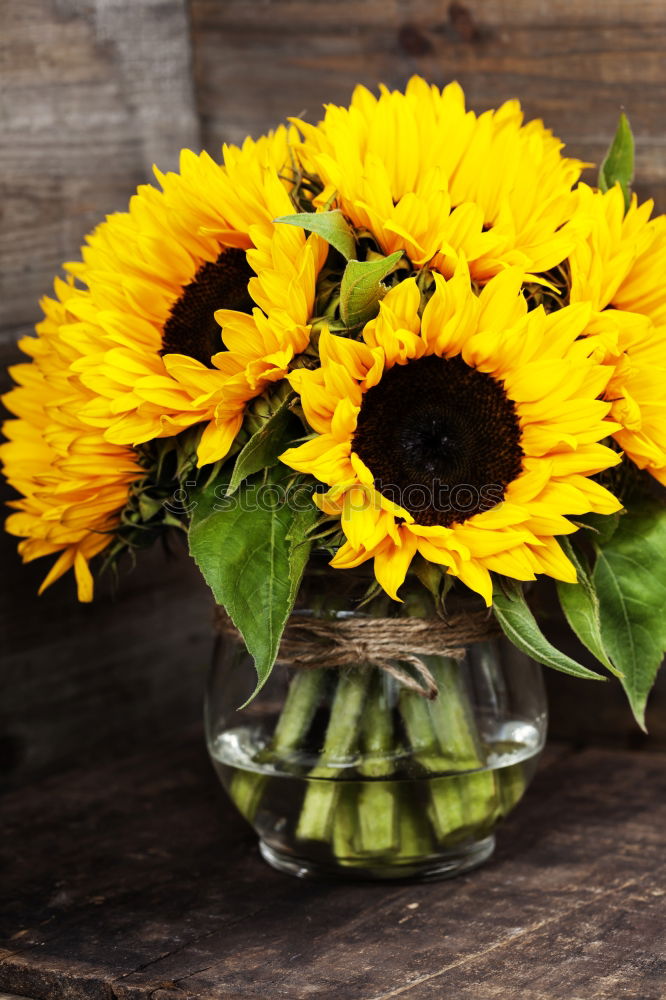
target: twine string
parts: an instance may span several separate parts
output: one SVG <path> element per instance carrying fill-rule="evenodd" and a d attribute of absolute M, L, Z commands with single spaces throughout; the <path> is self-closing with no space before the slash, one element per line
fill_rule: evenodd
<path fill-rule="evenodd" d="M 446 656 L 460 661 L 465 657 L 465 646 L 493 638 L 500 634 L 496 621 L 487 611 L 476 611 L 454 616 L 447 620 L 410 618 L 375 618 L 358 616 L 338 619 L 308 618 L 294 614 L 286 625 L 276 661 L 296 669 L 343 668 L 355 664 L 382 669 L 406 688 L 428 699 L 435 699 L 438 692 L 437 683 L 422 656 Z M 216 616 L 216 628 L 220 634 L 239 638 L 239 633 L 224 609 L 218 606 Z M 403 669 L 401 665 L 410 665 L 418 678 Z"/>

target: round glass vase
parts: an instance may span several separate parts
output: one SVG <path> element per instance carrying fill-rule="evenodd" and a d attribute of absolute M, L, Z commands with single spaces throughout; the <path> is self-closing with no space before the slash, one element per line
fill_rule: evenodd
<path fill-rule="evenodd" d="M 353 664 L 331 667 L 278 662 L 262 691 L 242 709 L 257 683 L 253 663 L 241 640 L 225 634 L 218 643 L 207 691 L 205 715 L 208 748 L 216 771 L 233 802 L 259 835 L 262 857 L 276 869 L 302 878 L 387 879 L 434 879 L 454 876 L 482 864 L 493 853 L 495 825 L 519 802 L 533 775 L 546 735 L 547 712 L 540 668 L 501 637 L 474 642 L 453 655 L 420 655 L 435 681 L 439 694 L 432 700 L 409 688 L 380 666 Z M 328 611 L 327 618 L 346 619 L 364 612 Z M 296 612 L 307 619 L 313 611 Z"/>

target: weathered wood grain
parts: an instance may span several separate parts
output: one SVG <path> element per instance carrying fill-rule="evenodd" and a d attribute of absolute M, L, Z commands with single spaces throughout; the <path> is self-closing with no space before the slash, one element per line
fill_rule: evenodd
<path fill-rule="evenodd" d="M 636 750 L 643 749 L 666 750 L 666 670 L 663 666 L 649 698 L 646 719 L 647 733 L 641 730 L 634 719 L 621 686 L 616 680 L 610 680 L 604 684 L 580 680 L 550 669 L 544 671 L 549 710 L 549 733 L 553 739 L 566 741 L 576 746 L 613 746 Z M 559 634 L 560 646 L 565 646 Z"/>
<path fill-rule="evenodd" d="M 196 88 L 205 145 L 216 148 L 222 140 L 240 141 L 245 134 L 267 129 L 276 121 L 299 112 L 316 121 L 323 102 L 346 103 L 355 84 L 401 86 L 415 72 L 440 85 L 455 78 L 464 86 L 472 107 L 483 110 L 511 97 L 520 97 L 529 117 L 542 117 L 567 143 L 571 153 L 597 163 L 611 139 L 621 107 L 628 112 L 637 136 L 637 185 L 642 195 L 655 194 L 662 212 L 666 207 L 666 65 L 663 54 L 666 31 L 666 7 L 661 0 L 594 2 L 522 0 L 469 0 L 463 4 L 424 0 L 369 0 L 361 4 L 348 0 L 268 0 L 250 4 L 240 0 L 191 0 Z"/>
<path fill-rule="evenodd" d="M 38 318 L 37 299 L 51 288 L 52 278 L 63 260 L 73 258 L 85 234 L 108 212 L 125 208 L 133 187 L 148 179 L 154 161 L 169 169 L 176 164 L 179 148 L 199 143 L 198 120 L 194 106 L 191 81 L 189 35 L 185 0 L 10 0 L 3 7 L 0 49 L 2 143 L 0 147 L 0 204 L 3 210 L 0 237 L 0 330 L 9 330 Z"/>
<path fill-rule="evenodd" d="M 124 208 L 135 185 L 148 179 L 153 161 L 173 168 L 181 146 L 198 146 L 199 132 L 192 92 L 187 8 L 182 0 L 11 0 L 3 6 L 0 48 L 2 142 L 0 156 L 0 390 L 8 387 L 5 365 L 20 359 L 12 341 L 39 317 L 38 297 L 48 291 L 61 262 L 75 255 L 83 237 L 108 211 Z M 62 580 L 40 599 L 35 592 L 48 567 L 47 561 L 22 567 L 15 551 L 16 541 L 0 532 L 0 641 L 3 695 L 0 701 L 0 783 L 20 782 L 50 769 L 70 766 L 113 746 L 118 752 L 147 742 L 200 716 L 203 680 L 210 650 L 209 599 L 198 573 L 182 549 L 179 558 L 168 560 L 158 551 L 143 556 L 136 572 L 125 576 L 114 593 L 109 581 L 99 588 L 99 598 L 90 608 L 78 605 L 71 579 Z M 2 500 L 10 495 L 3 484 Z"/>
<path fill-rule="evenodd" d="M 524 802 L 499 832 L 498 853 L 487 867 L 450 883 L 425 885 L 349 885 L 296 883 L 266 867 L 258 858 L 253 836 L 220 793 L 196 733 L 188 740 L 163 742 L 139 757 L 106 762 L 7 796 L 3 812 L 4 901 L 0 915 L 0 988 L 29 993 L 40 1000 L 57 996 L 95 1000 L 195 1000 L 335 998 L 339 1000 L 422 1000 L 445 997 L 545 1000 L 663 1000 L 666 923 L 663 830 L 666 819 L 666 757 L 659 755 L 591 751 L 550 755 Z"/>
<path fill-rule="evenodd" d="M 2 673 L 3 696 L 0 702 L 0 785 L 23 783 L 50 769 L 68 767 L 99 755 L 109 745 L 124 754 L 196 719 L 201 715 L 204 681 L 212 649 L 212 604 L 198 571 L 182 546 L 178 555 L 170 558 L 158 549 L 146 553 L 136 571 L 124 573 L 115 590 L 110 580 L 101 584 L 97 601 L 90 607 L 76 604 L 71 592 L 72 580 L 63 580 L 39 599 L 36 589 L 48 566 L 21 567 L 13 551 L 14 539 L 3 538 L 0 547 L 4 570 L 0 598 L 0 634 L 3 638 Z"/>

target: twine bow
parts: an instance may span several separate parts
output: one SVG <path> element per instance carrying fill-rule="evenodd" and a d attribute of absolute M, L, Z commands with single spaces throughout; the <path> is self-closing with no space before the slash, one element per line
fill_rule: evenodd
<path fill-rule="evenodd" d="M 420 656 L 436 655 L 450 657 L 459 661 L 464 658 L 466 646 L 493 638 L 500 633 L 494 618 L 485 610 L 456 615 L 447 621 L 437 619 L 352 617 L 336 619 L 309 618 L 293 614 L 285 628 L 276 662 L 288 665 L 294 669 L 341 668 L 355 664 L 382 669 L 406 688 L 432 700 L 437 697 L 438 689 L 434 677 Z M 221 634 L 239 637 L 238 631 L 224 609 L 217 607 L 216 627 Z M 399 665 L 410 665 L 418 676 L 418 680 Z"/>

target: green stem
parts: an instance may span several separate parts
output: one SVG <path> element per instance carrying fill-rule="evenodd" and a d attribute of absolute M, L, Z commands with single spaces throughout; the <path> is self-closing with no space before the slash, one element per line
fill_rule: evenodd
<path fill-rule="evenodd" d="M 459 665 L 455 660 L 444 657 L 428 657 L 427 661 L 438 686 L 438 696 L 429 706 L 434 728 L 443 750 L 451 756 L 450 770 L 473 771 L 457 780 L 466 826 L 472 829 L 480 825 L 488 826 L 498 817 L 498 793 L 494 773 L 490 770 L 476 770 L 484 767 L 485 759 L 474 716 Z"/>
<path fill-rule="evenodd" d="M 399 705 L 409 742 L 414 752 L 414 757 L 424 769 L 433 773 L 451 770 L 451 759 L 442 753 L 442 746 L 434 728 L 432 716 L 427 703 L 421 696 L 405 689 L 400 694 Z M 462 800 L 456 778 L 444 777 L 430 779 L 428 785 L 430 800 L 428 814 L 438 840 L 443 840 L 465 825 Z M 442 734 L 444 743 L 447 735 Z"/>
<path fill-rule="evenodd" d="M 338 779 L 341 767 L 357 745 L 361 715 L 371 672 L 364 669 L 346 671 L 341 674 L 333 701 L 320 762 L 310 773 L 297 829 L 297 837 L 304 839 L 327 841 L 331 835 L 332 820 L 340 790 L 341 783 Z"/>
<path fill-rule="evenodd" d="M 393 773 L 394 765 L 391 756 L 395 750 L 395 740 L 392 713 L 383 689 L 383 677 L 381 671 L 373 671 L 372 682 L 362 721 L 361 734 L 364 758 L 358 770 L 364 777 L 372 779 L 361 783 L 358 796 L 358 824 L 357 847 L 359 852 L 365 854 L 383 854 L 397 849 L 398 839 L 395 783 L 380 779 L 389 777 Z"/>
<path fill-rule="evenodd" d="M 296 832 L 297 837 L 301 839 L 324 841 L 329 840 L 331 825 L 340 790 L 340 783 L 334 779 L 328 780 L 322 779 L 308 780 Z"/>
<path fill-rule="evenodd" d="M 260 803 L 267 780 L 267 776 L 260 772 L 245 770 L 235 770 L 229 789 L 230 796 L 238 809 L 248 822 L 252 822 Z"/>
<path fill-rule="evenodd" d="M 356 863 L 356 856 L 355 837 L 357 825 L 357 813 L 354 787 L 351 785 L 342 789 L 337 806 L 334 813 L 331 839 L 333 851 L 339 863 L 352 866 Z"/>
<path fill-rule="evenodd" d="M 422 696 L 404 688 L 400 691 L 399 700 L 399 707 L 409 742 L 413 752 L 413 757 L 426 771 L 435 772 L 450 770 L 450 758 L 442 753 L 438 736 L 434 728 L 433 721 L 428 704 Z"/>
<path fill-rule="evenodd" d="M 310 727 L 319 702 L 320 693 L 324 682 L 324 670 L 299 670 L 291 681 L 282 711 L 276 725 L 270 745 L 258 757 L 259 763 L 267 763 L 273 761 L 275 757 L 300 747 Z M 230 789 L 230 795 L 241 813 L 250 823 L 255 818 L 269 776 L 263 772 L 238 770 L 234 775 Z"/>
<path fill-rule="evenodd" d="M 368 781 L 361 785 L 358 797 L 358 827 L 357 846 L 358 852 L 367 855 L 381 855 L 394 851 L 398 844 L 398 837 L 395 790 L 392 782 L 382 781 Z"/>
<path fill-rule="evenodd" d="M 428 809 L 428 814 L 438 842 L 457 838 L 467 825 L 467 820 L 463 800 L 461 780 L 454 777 L 432 778 L 429 783 L 430 802 Z"/>
<path fill-rule="evenodd" d="M 480 828 L 490 830 L 499 816 L 498 791 L 494 771 L 486 770 L 470 774 L 460 778 L 464 812 L 468 828 L 473 831 Z"/>
<path fill-rule="evenodd" d="M 309 729 L 318 706 L 326 672 L 321 669 L 297 671 L 290 684 L 284 706 L 275 728 L 271 746 L 274 751 L 281 753 L 300 748 Z"/>
<path fill-rule="evenodd" d="M 437 683 L 438 695 L 434 700 L 428 703 L 428 708 L 436 735 L 442 749 L 449 761 L 449 768 L 456 770 L 471 770 L 483 766 L 482 751 L 473 713 L 458 663 L 454 660 L 443 656 L 424 657 Z"/>
<path fill-rule="evenodd" d="M 500 807 L 502 815 L 507 815 L 522 797 L 526 787 L 526 781 L 522 762 L 503 768 L 497 772 L 500 796 Z"/>
<path fill-rule="evenodd" d="M 394 770 L 394 763 L 390 756 L 395 750 L 395 742 L 392 710 L 386 697 L 383 682 L 384 678 L 382 671 L 374 670 L 361 725 L 361 739 L 364 758 L 358 769 L 365 777 L 380 778 L 390 776 Z"/>
<path fill-rule="evenodd" d="M 396 854 L 396 858 L 421 860 L 432 851 L 432 839 L 427 821 L 417 804 L 412 802 L 412 797 L 408 788 L 400 789 L 398 813 L 399 817 L 399 848 Z"/>

